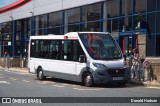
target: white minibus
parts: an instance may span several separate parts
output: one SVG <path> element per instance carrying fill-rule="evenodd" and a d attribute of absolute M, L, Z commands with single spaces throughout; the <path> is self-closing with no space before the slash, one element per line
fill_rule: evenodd
<path fill-rule="evenodd" d="M 71 32 L 64 35 L 54 35 L 32 36 L 30 37 L 29 48 L 29 72 L 37 75 L 37 77 L 41 80 L 45 79 L 46 77 L 50 77 L 74 81 L 81 82 L 87 86 L 92 86 L 96 83 L 117 83 L 121 85 L 125 85 L 129 79 L 129 72 L 125 64 L 125 59 L 118 44 L 110 34 L 106 32 Z"/>

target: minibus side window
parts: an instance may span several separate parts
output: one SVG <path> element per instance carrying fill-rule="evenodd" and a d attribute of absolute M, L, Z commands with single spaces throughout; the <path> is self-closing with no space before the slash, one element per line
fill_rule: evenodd
<path fill-rule="evenodd" d="M 79 44 L 78 40 L 65 40 L 64 43 L 63 54 L 62 58 L 63 56 L 63 60 L 70 61 L 78 61 L 78 60 L 80 56 L 80 55 L 84 55 L 84 52 L 81 46 L 80 47 L 80 42 Z"/>

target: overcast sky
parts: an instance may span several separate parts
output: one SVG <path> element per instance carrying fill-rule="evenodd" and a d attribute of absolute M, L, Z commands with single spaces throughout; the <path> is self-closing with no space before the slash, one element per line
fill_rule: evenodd
<path fill-rule="evenodd" d="M 3 7 L 16 1 L 17 0 L 0 0 L 0 8 L 2 8 Z"/>

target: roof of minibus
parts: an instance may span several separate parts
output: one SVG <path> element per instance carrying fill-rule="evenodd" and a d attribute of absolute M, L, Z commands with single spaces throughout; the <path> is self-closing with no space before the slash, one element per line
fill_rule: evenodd
<path fill-rule="evenodd" d="M 110 34 L 107 32 L 70 32 L 68 33 L 64 34 L 66 35 L 53 35 L 55 34 L 44 35 L 30 36 L 30 39 L 65 39 L 65 36 L 69 37 L 67 38 L 77 39 L 78 39 L 78 35 L 80 33 L 90 33 L 94 34 L 92 33 L 99 34 L 97 33 L 106 34 Z M 77 37 L 77 38 L 76 38 L 76 37 Z"/>

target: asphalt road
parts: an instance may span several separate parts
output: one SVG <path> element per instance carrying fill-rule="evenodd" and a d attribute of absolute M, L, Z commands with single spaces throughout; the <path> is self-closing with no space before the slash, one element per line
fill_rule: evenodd
<path fill-rule="evenodd" d="M 95 97 L 95 99 L 102 97 L 120 97 L 119 100 L 122 97 L 160 97 L 160 89 L 158 88 L 146 88 L 143 86 L 128 83 L 125 87 L 121 87 L 117 85 L 97 85 L 94 87 L 86 87 L 84 86 L 80 83 L 62 80 L 48 78 L 47 80 L 43 81 L 38 80 L 35 75 L 29 74 L 27 73 L 15 72 L 8 70 L 4 70 L 0 69 L 0 97 L 64 97 L 68 98 L 69 97 L 82 97 L 86 99 L 88 99 L 84 97 Z M 108 106 L 106 105 L 115 106 L 129 106 L 127 105 L 134 106 L 160 106 L 160 104 L 158 103 L 55 103 L 53 104 L 47 103 L 45 104 L 24 104 L 22 105 L 29 106 L 36 106 L 42 106 L 46 105 L 53 106 L 60 106 L 58 105 L 65 106 L 93 106 Z M 0 106 L 20 106 L 23 104 L 0 104 Z"/>

